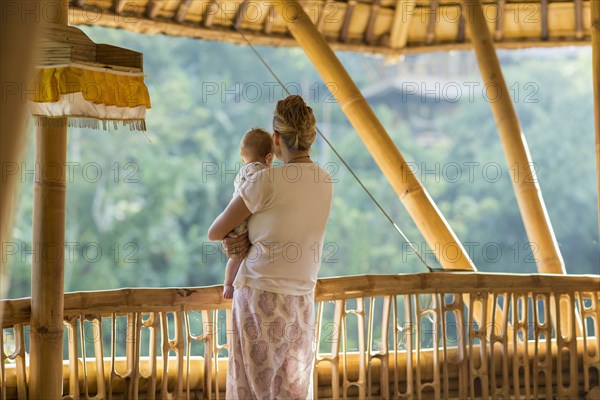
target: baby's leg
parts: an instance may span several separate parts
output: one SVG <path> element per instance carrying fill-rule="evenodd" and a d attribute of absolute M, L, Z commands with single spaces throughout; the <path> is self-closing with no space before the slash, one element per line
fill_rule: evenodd
<path fill-rule="evenodd" d="M 233 296 L 234 289 L 232 285 L 241 264 L 242 260 L 229 259 L 226 266 L 224 286 L 223 297 L 230 300 Z"/>

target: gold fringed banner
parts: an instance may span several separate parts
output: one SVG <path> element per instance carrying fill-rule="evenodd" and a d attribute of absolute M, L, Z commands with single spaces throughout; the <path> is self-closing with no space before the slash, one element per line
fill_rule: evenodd
<path fill-rule="evenodd" d="M 146 131 L 145 117 L 146 109 L 151 107 L 149 95 L 142 72 L 125 72 L 73 63 L 68 65 L 40 68 L 35 79 L 35 89 L 29 97 L 31 111 L 35 118 L 36 126 L 57 127 L 65 126 L 64 117 L 68 117 L 68 127 L 110 130 L 118 130 L 118 125 L 127 126 L 132 131 Z"/>
<path fill-rule="evenodd" d="M 65 118 L 61 117 L 52 117 L 34 116 L 35 125 L 41 127 L 57 128 L 64 127 L 84 128 L 98 130 L 100 129 L 109 131 L 114 130 L 118 130 L 119 126 L 128 127 L 130 131 L 146 131 L 146 125 L 145 120 L 101 120 L 92 118 L 80 117 L 69 117 L 65 125 Z"/>

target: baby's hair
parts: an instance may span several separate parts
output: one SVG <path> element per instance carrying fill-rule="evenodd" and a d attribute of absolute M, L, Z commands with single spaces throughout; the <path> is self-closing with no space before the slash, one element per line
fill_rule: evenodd
<path fill-rule="evenodd" d="M 263 159 L 270 153 L 274 153 L 274 146 L 272 136 L 264 129 L 255 127 L 251 129 L 244 135 L 240 144 L 240 151 L 243 156 L 250 158 L 258 158 Z"/>

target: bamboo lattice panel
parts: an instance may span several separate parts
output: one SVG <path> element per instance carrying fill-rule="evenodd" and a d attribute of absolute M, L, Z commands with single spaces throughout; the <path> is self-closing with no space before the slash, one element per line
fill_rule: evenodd
<path fill-rule="evenodd" d="M 346 277 L 321 279 L 317 287 L 315 333 L 319 351 L 315 360 L 315 398 L 434 399 L 587 399 L 597 398 L 600 372 L 600 302 L 600 276 L 580 276 L 434 273 L 422 274 Z M 194 399 L 198 398 L 223 399 L 227 372 L 226 356 L 230 319 L 229 302 L 221 298 L 221 287 L 179 289 L 131 289 L 67 294 L 65 298 L 65 338 L 64 399 Z M 2 399 L 27 399 L 27 351 L 30 336 L 28 298 L 1 302 L 5 317 L 2 339 Z"/>

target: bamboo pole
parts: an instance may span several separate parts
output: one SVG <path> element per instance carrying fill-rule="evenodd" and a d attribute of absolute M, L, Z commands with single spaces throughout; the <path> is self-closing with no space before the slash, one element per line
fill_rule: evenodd
<path fill-rule="evenodd" d="M 65 203 L 66 191 L 66 169 L 67 127 L 66 117 L 51 120 L 47 118 L 36 128 L 36 165 L 35 169 L 33 219 L 32 295 L 31 306 L 30 375 L 29 379 L 31 399 L 58 399 L 62 397 L 63 332 L 64 276 Z M 68 24 L 67 0 L 49 0 L 59 12 L 49 20 L 43 22 Z"/>
<path fill-rule="evenodd" d="M 37 32 L 37 25 L 33 18 L 23 18 L 18 10 L 19 2 L 12 2 L 12 6 L 0 7 L 0 65 L 0 85 L 3 97 L 0 106 L 0 167 L 2 178 L 0 186 L 0 243 L 2 255 L 0 263 L 0 297 L 5 298 L 8 288 L 8 273 L 9 261 L 8 252 L 16 247 L 15 243 L 10 242 L 16 194 L 22 174 L 20 168 L 25 146 L 27 119 L 27 108 L 23 98 L 21 90 L 33 76 L 35 39 Z M 30 6 L 34 8 L 37 1 L 30 1 Z M 0 322 L 3 317 L 0 311 Z"/>
<path fill-rule="evenodd" d="M 63 339 L 64 251 L 66 174 L 64 168 L 66 161 L 66 120 L 65 126 L 56 128 L 38 127 L 36 131 L 36 177 L 34 185 L 33 237 L 31 321 L 31 364 L 30 387 L 31 399 L 57 399 L 62 397 L 62 381 Z"/>
<path fill-rule="evenodd" d="M 538 272 L 545 273 L 566 274 L 564 264 L 543 199 L 523 132 L 511 99 L 482 9 L 480 0 L 465 0 L 467 25 L 470 29 L 471 41 L 474 47 L 483 81 L 490 90 L 489 100 L 503 146 L 504 152 L 509 168 L 516 197 L 528 237 L 536 254 Z"/>
<path fill-rule="evenodd" d="M 599 218 L 598 223 L 599 233 L 600 235 L 600 0 L 591 0 L 591 19 L 592 54 L 593 76 L 594 98 L 595 137 L 595 147 L 596 157 L 597 177 L 598 201 L 598 210 Z"/>
<path fill-rule="evenodd" d="M 275 5 L 291 33 L 305 52 L 325 82 L 335 84 L 334 96 L 369 151 L 401 200 L 430 247 L 435 253 L 443 268 L 449 270 L 455 269 L 472 270 L 476 269 L 462 245 L 436 206 L 426 190 L 414 174 L 355 84 L 333 51 L 297 1 L 293 0 L 288 1 L 278 0 Z"/>

